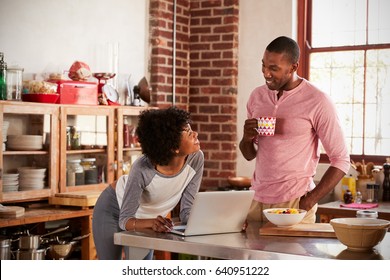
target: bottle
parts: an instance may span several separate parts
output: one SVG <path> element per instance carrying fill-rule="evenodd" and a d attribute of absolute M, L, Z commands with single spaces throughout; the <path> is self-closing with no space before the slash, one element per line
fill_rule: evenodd
<path fill-rule="evenodd" d="M 356 194 L 356 181 L 354 177 L 350 174 L 349 176 L 344 176 L 342 179 L 341 183 L 342 193 L 342 197 L 344 197 L 344 194 L 349 190 L 352 196 L 352 201 Z"/>
<path fill-rule="evenodd" d="M 343 196 L 344 202 L 345 204 L 349 204 L 353 202 L 353 197 L 352 193 L 349 189 L 347 190 L 346 191 Z"/>
<path fill-rule="evenodd" d="M 385 163 L 383 166 L 384 174 L 384 178 L 382 186 L 383 190 L 383 194 L 382 201 L 390 201 L 390 167 L 390 163 Z"/>
<path fill-rule="evenodd" d="M 123 131 L 123 145 L 125 148 L 130 147 L 130 130 L 128 122 L 126 115 L 124 118 Z"/>
<path fill-rule="evenodd" d="M 4 54 L 0 52 L 0 100 L 7 100 L 7 87 L 6 83 L 7 65 L 5 61 L 4 63 Z"/>
<path fill-rule="evenodd" d="M 360 191 L 358 191 L 356 192 L 355 203 L 360 204 L 362 203 L 362 195 Z"/>

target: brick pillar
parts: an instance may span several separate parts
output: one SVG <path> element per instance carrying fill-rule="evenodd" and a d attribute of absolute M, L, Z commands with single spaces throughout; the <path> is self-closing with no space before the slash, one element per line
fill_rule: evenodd
<path fill-rule="evenodd" d="M 226 177 L 235 175 L 237 153 L 236 155 L 237 135 L 236 131 L 237 123 L 237 99 L 238 53 L 238 30 L 239 0 L 192 0 L 191 4 L 190 45 L 190 80 L 189 107 L 198 131 L 202 149 L 205 154 L 205 171 L 202 185 L 203 189 L 218 187 L 227 185 Z"/>
<path fill-rule="evenodd" d="M 168 107 L 173 105 L 173 60 L 174 50 L 173 46 L 174 38 L 174 4 L 173 0 L 150 0 L 150 39 L 151 53 L 150 64 L 152 95 L 152 105 L 160 107 Z M 189 12 L 189 0 L 177 0 L 176 11 L 176 75 L 175 106 L 188 110 L 189 76 L 189 27 L 190 23 Z"/>
<path fill-rule="evenodd" d="M 238 59 L 238 8 L 239 0 L 177 0 L 176 49 L 176 106 L 190 110 L 194 124 L 193 128 L 198 131 L 202 149 L 205 154 L 205 170 L 201 189 L 213 188 L 227 185 L 226 177 L 235 175 L 236 166 L 237 124 L 237 93 Z M 150 0 L 150 31 L 151 57 L 150 64 L 152 95 L 151 105 L 162 107 L 167 107 L 172 105 L 173 10 L 173 0 Z"/>

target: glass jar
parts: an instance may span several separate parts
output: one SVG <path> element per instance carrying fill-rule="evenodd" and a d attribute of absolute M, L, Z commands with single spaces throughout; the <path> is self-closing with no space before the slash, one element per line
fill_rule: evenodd
<path fill-rule="evenodd" d="M 24 69 L 17 66 L 12 66 L 14 67 L 8 67 L 7 72 L 7 100 L 21 101 L 21 98 L 23 83 L 23 73 Z"/>
<path fill-rule="evenodd" d="M 85 184 L 97 184 L 98 182 L 98 170 L 96 166 L 96 159 L 94 158 L 83 158 L 85 159 L 81 159 L 81 165 L 83 169 L 84 173 L 84 178 Z"/>
<path fill-rule="evenodd" d="M 85 183 L 84 174 L 84 170 L 80 163 L 81 163 L 81 159 L 77 159 L 75 160 L 67 160 L 67 186 L 71 186 L 84 185 Z"/>
<path fill-rule="evenodd" d="M 376 219 L 378 217 L 378 213 L 377 211 L 367 210 L 358 210 L 356 214 L 356 217 L 359 218 L 371 218 Z"/>
<path fill-rule="evenodd" d="M 378 202 L 379 200 L 379 185 L 377 184 L 367 184 L 367 202 Z"/>

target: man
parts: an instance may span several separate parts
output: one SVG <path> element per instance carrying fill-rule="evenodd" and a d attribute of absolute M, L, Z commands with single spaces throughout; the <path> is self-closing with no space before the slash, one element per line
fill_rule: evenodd
<path fill-rule="evenodd" d="M 284 207 L 306 209 L 308 212 L 303 221 L 307 223 L 315 222 L 315 216 L 318 201 L 333 189 L 348 171 L 350 166 L 349 156 L 335 107 L 328 95 L 321 91 L 308 81 L 297 75 L 298 64 L 300 52 L 299 47 L 295 41 L 287 37 L 281 36 L 272 41 L 265 50 L 262 61 L 262 71 L 267 84 L 258 87 L 253 90 L 247 103 L 247 119 L 244 125 L 244 133 L 239 145 L 242 154 L 249 161 L 255 159 L 256 163 L 252 181 L 252 187 L 256 192 L 248 217 L 248 221 L 262 221 L 262 210 L 268 208 Z M 316 187 L 313 180 L 319 160 L 319 142 L 320 140 L 330 160 L 330 166 Z M 276 127 L 274 136 L 260 136 L 257 131 L 257 117 L 270 116 L 276 117 Z"/>

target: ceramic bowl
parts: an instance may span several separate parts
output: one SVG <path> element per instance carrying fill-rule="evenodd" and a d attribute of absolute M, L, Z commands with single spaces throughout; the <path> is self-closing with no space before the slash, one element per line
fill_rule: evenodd
<path fill-rule="evenodd" d="M 301 222 L 306 214 L 307 212 L 306 210 L 298 209 L 294 209 L 297 213 L 292 212 L 287 210 L 291 210 L 291 208 L 271 208 L 263 210 L 263 213 L 268 220 L 275 225 L 279 227 L 285 227 L 292 226 Z M 281 213 L 278 212 L 283 212 Z"/>
<path fill-rule="evenodd" d="M 351 251 L 369 251 L 383 240 L 388 228 L 390 227 L 390 221 L 380 219 L 362 218 L 336 218 L 329 221 L 332 226 L 333 226 L 337 239 L 343 244 Z"/>
<path fill-rule="evenodd" d="M 56 103 L 59 98 L 60 95 L 58 94 L 38 94 L 30 93 L 28 94 L 22 94 L 22 101 L 29 102 L 50 103 Z"/>

